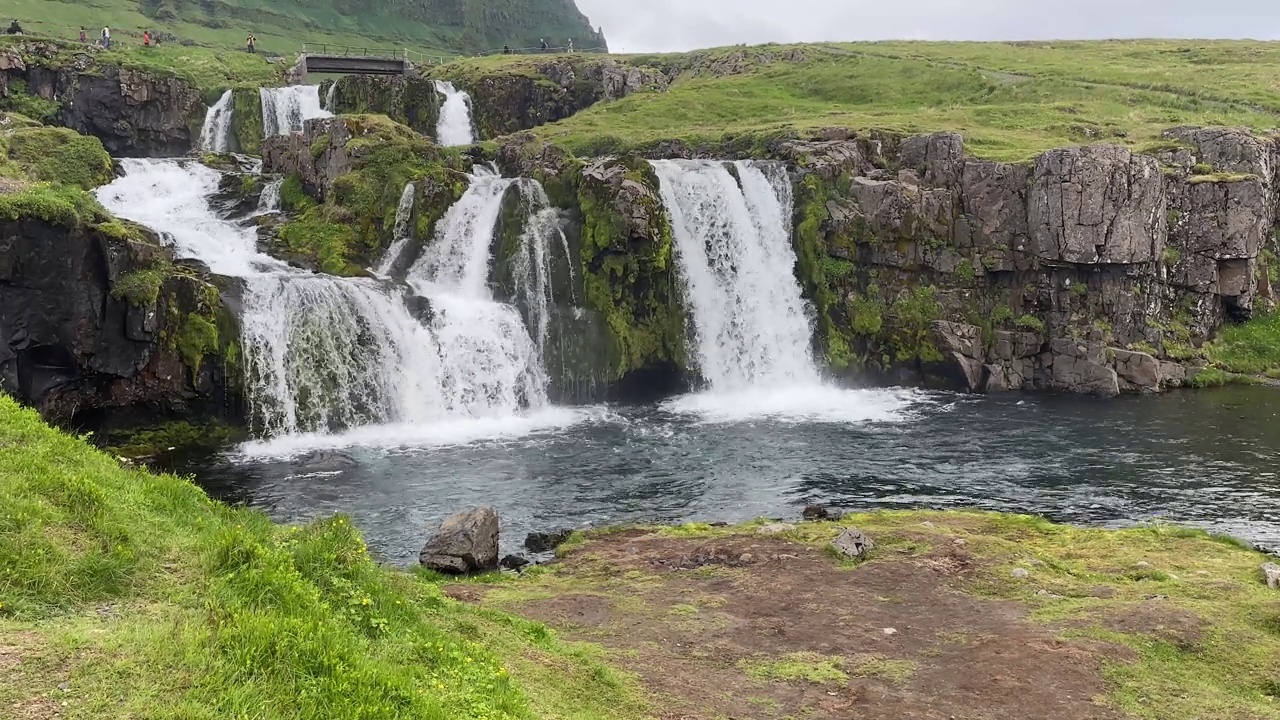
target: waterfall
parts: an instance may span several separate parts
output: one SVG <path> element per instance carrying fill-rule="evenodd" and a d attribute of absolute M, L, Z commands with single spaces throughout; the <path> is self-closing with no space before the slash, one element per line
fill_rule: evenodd
<path fill-rule="evenodd" d="M 279 211 L 280 207 L 281 190 L 283 183 L 283 179 L 278 179 L 265 184 L 260 196 L 257 210 L 257 214 L 264 214 Z"/>
<path fill-rule="evenodd" d="M 442 362 L 444 405 L 454 411 L 511 413 L 524 408 L 538 408 L 547 404 L 547 380 L 536 345 L 516 308 L 495 300 L 488 286 L 492 244 L 504 197 L 516 180 L 502 178 L 490 170 L 477 168 L 463 197 L 440 220 L 432 243 L 408 271 L 408 283 L 421 295 L 428 298 L 433 313 L 431 329 L 439 345 Z"/>
<path fill-rule="evenodd" d="M 318 85 L 295 85 L 275 88 L 260 88 L 264 137 L 286 134 L 301 130 L 305 121 L 310 119 L 333 116 L 321 107 Z"/>
<path fill-rule="evenodd" d="M 791 190 L 784 172 L 776 165 L 742 161 L 730 164 L 708 161 L 656 161 L 652 164 L 660 180 L 662 198 L 671 218 L 677 258 L 692 319 L 698 368 L 713 391 L 737 392 L 755 388 L 819 384 L 819 374 L 811 356 L 812 329 L 794 272 L 796 258 L 790 240 Z"/>
<path fill-rule="evenodd" d="M 382 276 L 389 276 L 407 245 L 412 239 L 412 229 L 410 225 L 415 199 L 415 185 L 410 181 L 403 189 L 397 208 L 393 233 L 393 242 L 386 252 L 376 269 L 375 273 Z"/>
<path fill-rule="evenodd" d="M 335 80 L 330 85 L 326 94 L 326 98 L 325 109 L 332 114 L 336 114 L 336 95 L 337 81 Z"/>
<path fill-rule="evenodd" d="M 445 98 L 441 108 L 436 130 L 438 144 L 442 146 L 455 146 L 470 145 L 475 142 L 471 118 L 470 97 L 466 92 L 458 90 L 450 82 L 436 80 L 435 85 L 436 89 Z"/>
<path fill-rule="evenodd" d="M 205 152 L 225 153 L 229 151 L 229 143 L 233 110 L 232 102 L 233 94 L 231 90 L 227 90 L 214 105 L 208 108 L 201 131 L 200 142 L 200 149 Z"/>
<path fill-rule="evenodd" d="M 555 303 L 553 258 L 557 250 L 561 253 L 568 276 L 566 285 L 571 303 L 577 299 L 573 297 L 573 269 L 568 242 L 560 223 L 558 210 L 552 206 L 543 187 L 536 180 L 522 179 L 518 184 L 527 210 L 527 219 L 521 236 L 513 270 L 515 289 L 515 301 L 527 312 L 527 321 L 540 357 L 546 360 L 552 312 Z"/>

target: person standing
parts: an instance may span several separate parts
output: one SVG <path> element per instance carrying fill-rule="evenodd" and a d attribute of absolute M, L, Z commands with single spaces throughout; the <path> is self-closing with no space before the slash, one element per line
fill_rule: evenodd
<path fill-rule="evenodd" d="M 111 40 L 110 36 L 110 32 L 109 28 L 104 26 L 102 30 L 101 39 L 101 44 L 104 49 L 109 49 Z"/>
<path fill-rule="evenodd" d="M 247 52 L 252 53 L 256 53 L 256 37 L 251 33 L 246 40 Z"/>
<path fill-rule="evenodd" d="M 144 47 L 151 47 L 151 35 L 149 31 L 144 31 L 143 39 L 144 41 Z"/>
<path fill-rule="evenodd" d="M 573 39 L 569 38 L 567 45 L 567 52 L 571 54 L 574 52 Z"/>
<path fill-rule="evenodd" d="M 82 26 L 79 32 L 79 42 L 83 44 L 87 42 L 87 36 L 85 28 Z"/>
<path fill-rule="evenodd" d="M 540 43 L 540 50 L 544 53 L 548 51 L 548 45 L 545 39 L 542 39 Z"/>

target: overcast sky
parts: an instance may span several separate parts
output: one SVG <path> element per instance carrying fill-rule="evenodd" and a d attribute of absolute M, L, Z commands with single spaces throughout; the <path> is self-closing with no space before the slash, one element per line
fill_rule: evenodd
<path fill-rule="evenodd" d="M 974 40 L 1169 37 L 1280 39 L 1280 0 L 988 0 L 576 0 L 595 26 L 602 26 L 613 52 L 673 51 L 745 43 L 889 39 Z"/>

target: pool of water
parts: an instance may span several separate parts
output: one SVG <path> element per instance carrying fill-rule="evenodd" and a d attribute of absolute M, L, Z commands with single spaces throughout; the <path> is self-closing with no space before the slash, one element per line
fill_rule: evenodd
<path fill-rule="evenodd" d="M 744 520 L 759 517 L 796 517 L 804 504 L 823 503 L 853 510 L 881 508 L 977 508 L 1042 514 L 1057 521 L 1108 526 L 1164 521 L 1203 527 L 1280 549 L 1280 390 L 1254 387 L 1105 400 L 1056 396 L 967 396 L 906 391 L 838 391 L 816 412 L 791 412 L 789 397 L 754 399 L 750 406 L 695 397 L 657 405 L 554 409 L 527 418 L 449 423 L 441 426 L 368 428 L 345 436 L 300 438 L 250 445 L 189 470 L 217 497 L 262 508 L 278 521 L 299 522 L 339 512 L 350 514 L 380 557 L 396 563 L 411 563 L 433 526 L 450 512 L 481 504 L 494 505 L 501 516 L 504 550 L 515 551 L 529 530 L 647 521 Z"/>

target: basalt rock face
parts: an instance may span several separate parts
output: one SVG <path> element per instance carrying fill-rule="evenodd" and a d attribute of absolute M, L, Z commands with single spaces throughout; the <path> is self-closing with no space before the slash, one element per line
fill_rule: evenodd
<path fill-rule="evenodd" d="M 560 57 L 532 63 L 515 71 L 488 73 L 446 68 L 434 74 L 441 79 L 450 81 L 470 95 L 474 120 L 482 139 L 490 139 L 564 119 L 598 102 L 615 100 L 637 92 L 666 90 L 672 79 L 657 68 L 631 66 L 603 56 L 581 55 L 575 58 Z"/>
<path fill-rule="evenodd" d="M 28 42 L 6 52 L 0 60 L 0 93 L 25 92 L 58 104 L 54 122 L 84 134 L 98 137 L 111 155 L 157 157 L 181 155 L 191 150 L 197 140 L 206 107 L 199 91 L 183 80 L 96 62 L 93 51 L 78 54 L 69 62 L 54 62 L 59 48 L 48 43 Z"/>
<path fill-rule="evenodd" d="M 136 227 L 132 238 L 91 226 L 69 227 L 32 218 L 0 222 L 0 385 L 7 392 L 40 410 L 51 421 L 79 427 L 116 428 L 151 423 L 159 419 L 210 418 L 234 420 L 241 415 L 235 323 L 218 290 L 195 268 L 174 268 L 172 253 Z M 140 282 L 140 273 L 149 273 L 155 283 Z"/>
<path fill-rule="evenodd" d="M 1182 384 L 1201 344 L 1228 318 L 1247 318 L 1261 299 L 1269 304 L 1269 286 L 1258 262 L 1276 224 L 1276 142 L 1231 129 L 1178 128 L 1168 135 L 1186 146 L 1147 157 L 1113 145 L 1066 148 L 1046 152 L 1025 166 L 965 157 L 960 135 L 942 134 L 899 139 L 877 136 L 789 142 L 774 150 L 795 166 L 800 274 L 819 311 L 820 334 L 832 365 L 897 378 L 932 378 L 975 391 L 1046 389 L 1106 395 L 1129 391 L 1154 391 Z"/>
<path fill-rule="evenodd" d="M 441 105 L 443 101 L 431 80 L 416 74 L 389 77 L 360 75 L 348 75 L 336 80 L 332 92 L 335 107 L 327 109 L 336 114 L 369 113 L 383 114 L 423 135 L 435 138 Z M 322 84 L 321 91 L 323 97 L 330 92 L 328 84 Z"/>

